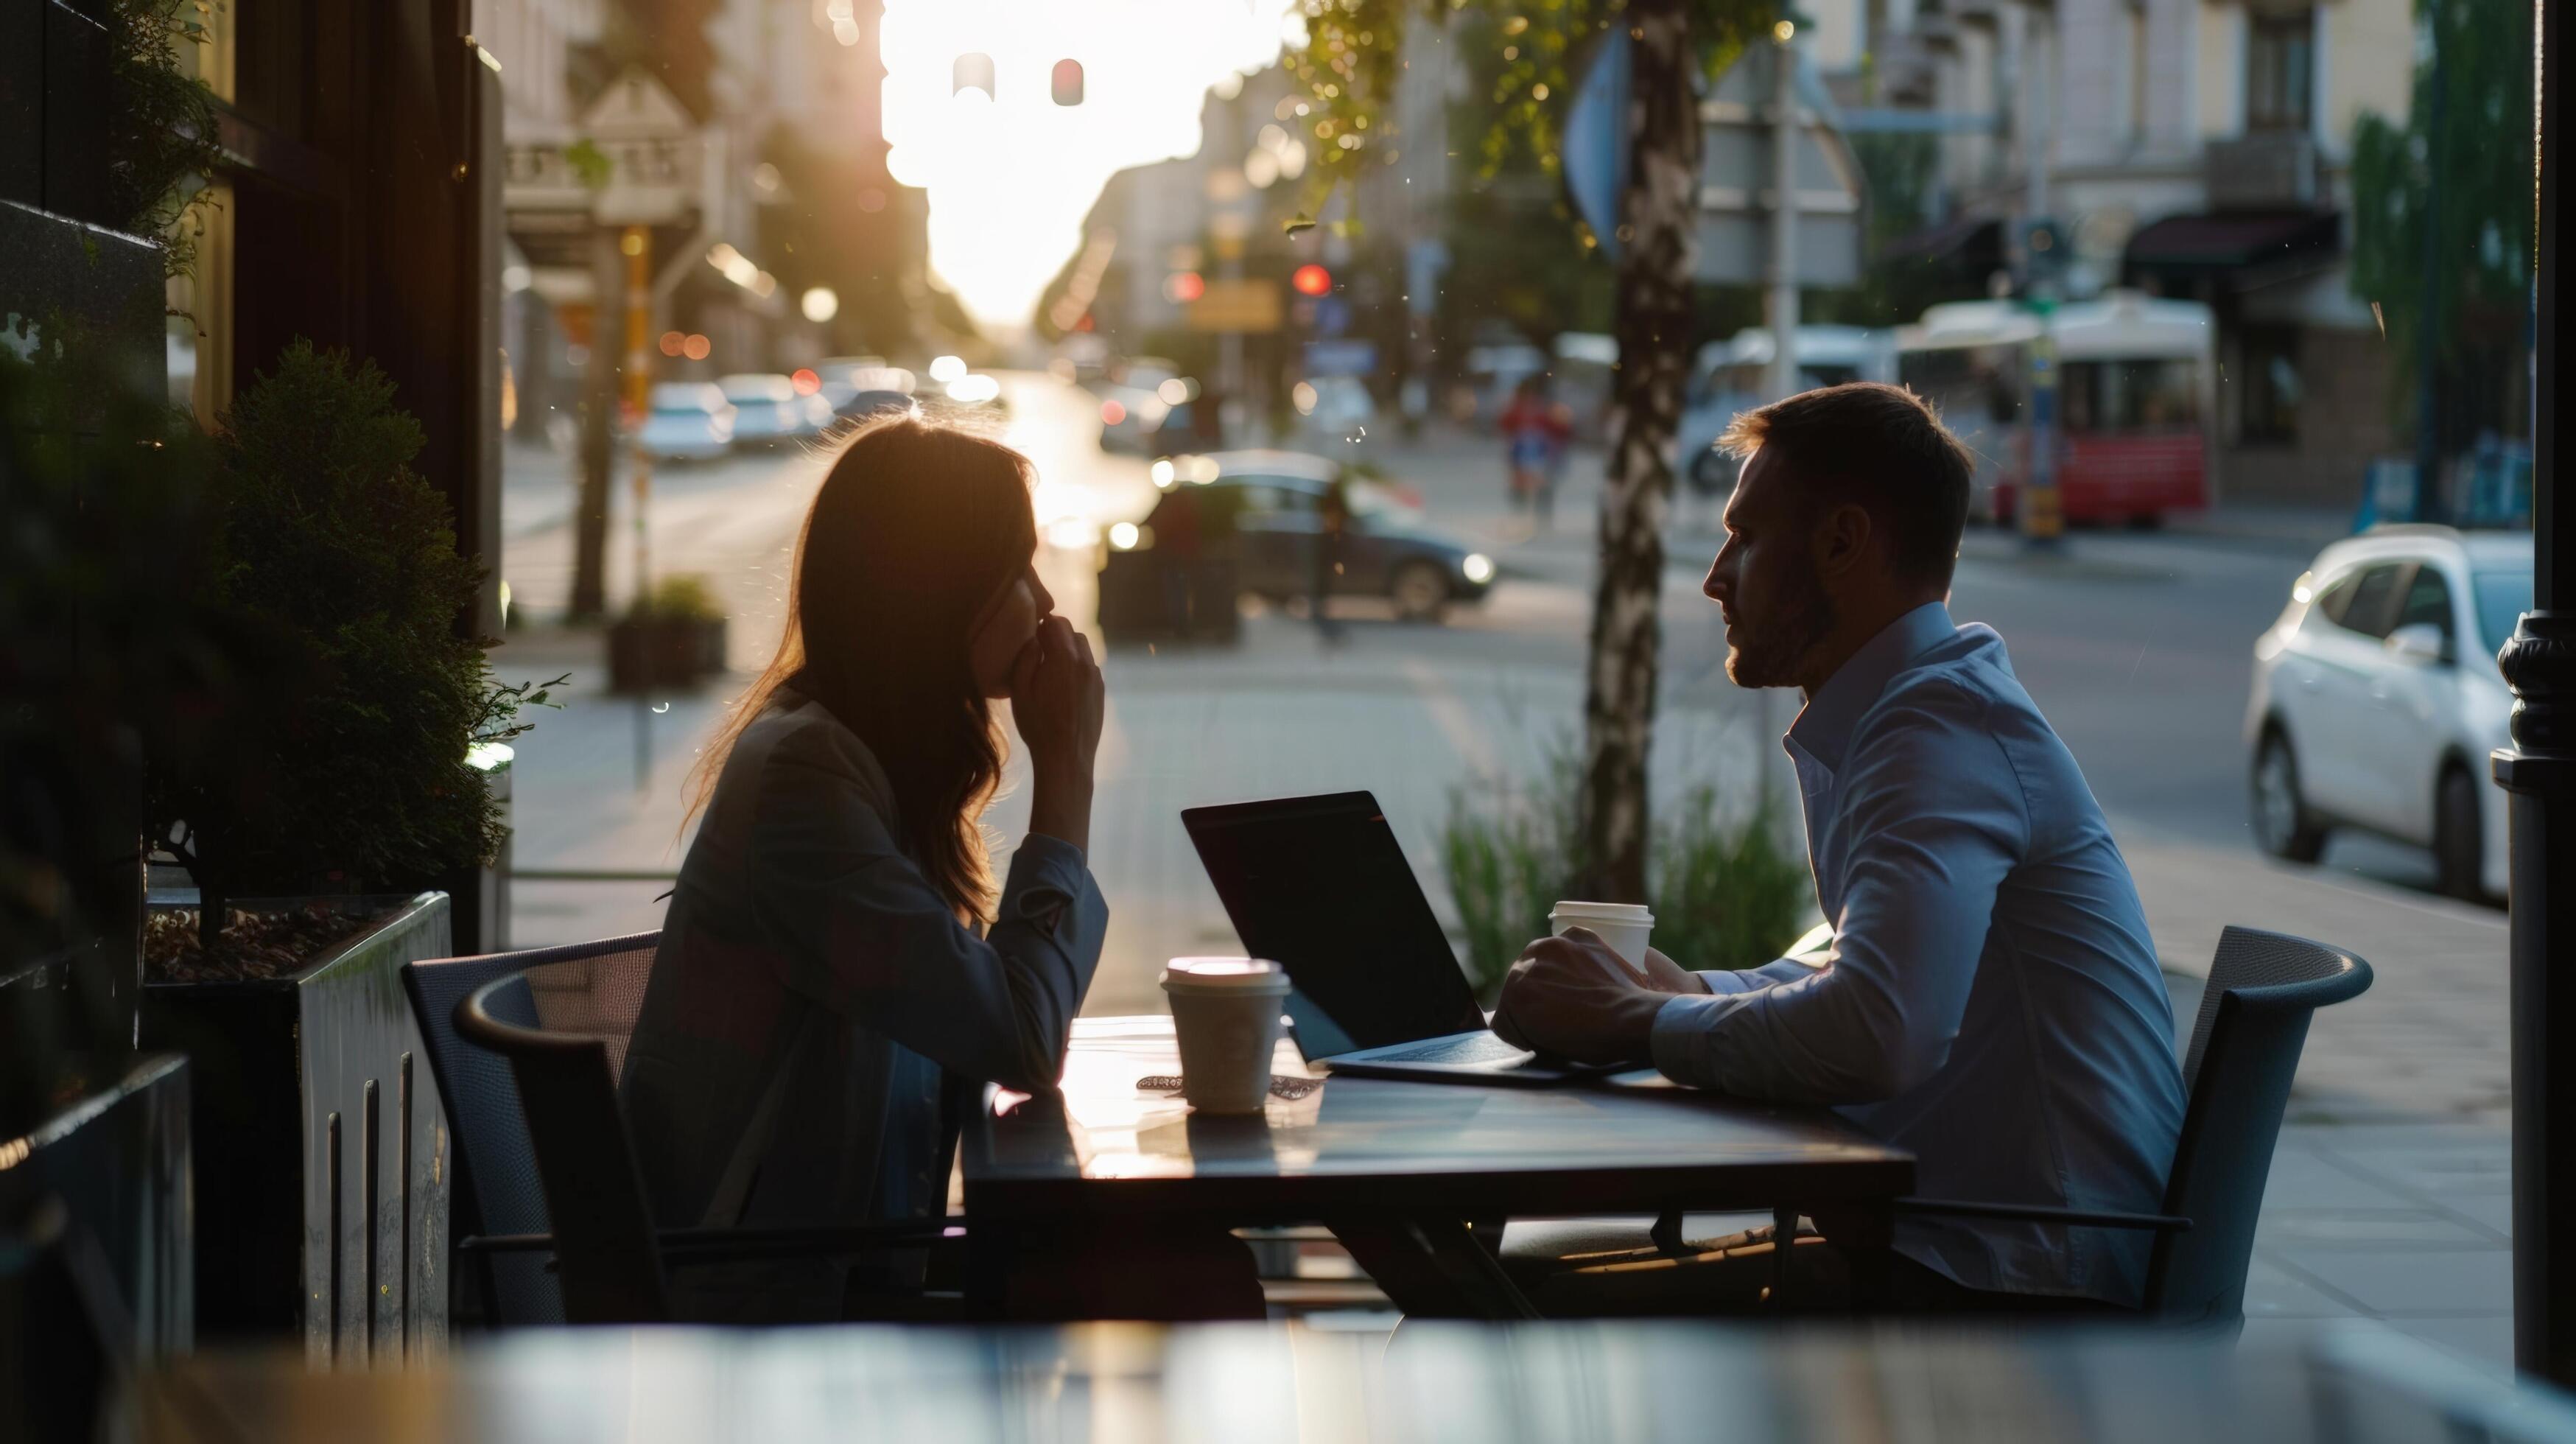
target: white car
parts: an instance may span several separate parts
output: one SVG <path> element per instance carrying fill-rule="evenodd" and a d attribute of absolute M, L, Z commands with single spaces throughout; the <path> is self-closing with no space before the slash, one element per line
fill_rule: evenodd
<path fill-rule="evenodd" d="M 660 459 L 701 461 L 721 458 L 729 451 L 735 435 L 736 409 L 716 385 L 700 382 L 665 382 L 651 387 L 650 410 L 638 430 L 638 443 L 645 452 Z"/>
<path fill-rule="evenodd" d="M 2261 847 L 2283 858 L 2313 862 L 2332 829 L 2354 827 L 2432 849 L 2446 893 L 2473 898 L 2501 895 L 2506 888 L 2506 797 L 2491 781 L 2489 754 L 2507 743 L 2512 698 L 2493 661 L 2533 598 L 2533 538 L 2529 532 L 2466 533 L 2439 526 L 2383 526 L 2326 548 L 2297 582 L 2281 617 L 2256 641 L 2252 693 L 2247 719 L 2253 831 Z"/>
<path fill-rule="evenodd" d="M 737 409 L 734 433 L 737 444 L 745 446 L 772 445 L 808 433 L 808 419 L 803 398 L 799 396 L 791 378 L 785 375 L 747 373 L 724 376 L 717 383 L 725 399 Z"/>

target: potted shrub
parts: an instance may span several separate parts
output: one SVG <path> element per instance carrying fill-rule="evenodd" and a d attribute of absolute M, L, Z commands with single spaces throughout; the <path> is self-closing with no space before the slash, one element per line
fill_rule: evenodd
<path fill-rule="evenodd" d="M 726 669 L 726 618 L 703 577 L 693 574 L 666 576 L 609 630 L 610 691 L 626 695 L 661 688 L 687 688 Z"/>
<path fill-rule="evenodd" d="M 375 367 L 298 342 L 238 398 L 217 441 L 206 549 L 216 558 L 202 605 L 282 640 L 295 665 L 292 681 L 259 692 L 237 711 L 225 746 L 194 757 L 151 759 L 149 833 L 196 885 L 157 893 L 147 928 L 143 1033 L 158 1044 L 188 1051 L 194 1064 L 199 1226 L 226 1246 L 199 1254 L 199 1326 L 210 1333 L 299 1331 L 316 1361 L 380 1358 L 437 1342 L 445 1333 L 445 1124 L 398 976 L 403 963 L 450 952 L 448 898 L 425 881 L 490 860 L 505 835 L 500 809 L 469 751 L 518 730 L 514 712 L 544 693 L 493 685 L 481 640 L 457 631 L 482 577 L 476 562 L 457 553 L 445 498 L 409 467 L 423 436 Z"/>

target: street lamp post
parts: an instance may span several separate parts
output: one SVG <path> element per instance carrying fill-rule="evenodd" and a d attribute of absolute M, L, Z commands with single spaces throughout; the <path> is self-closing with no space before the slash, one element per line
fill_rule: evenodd
<path fill-rule="evenodd" d="M 1774 344 L 1766 382 L 1767 400 L 1777 401 L 1797 392 L 1799 376 L 1796 337 L 1800 321 L 1796 163 L 1798 135 L 1796 17 L 1779 19 L 1773 31 L 1772 198 L 1768 275 L 1767 320 Z"/>
<path fill-rule="evenodd" d="M 2576 615 L 2561 592 L 2560 567 L 2576 553 L 2576 517 L 2555 498 L 2557 131 L 2561 44 L 2539 46 L 2537 239 L 2533 480 L 2534 602 L 2497 660 L 2517 699 L 2511 722 L 2512 745 L 2493 754 L 2493 776 L 2510 795 L 2510 1008 L 2515 1349 L 2517 1367 L 2564 1387 L 2576 1387 L 2576 1064 L 2553 1060 L 2552 1051 L 2576 1036 L 2576 932 L 2560 910 L 2576 907 Z"/>
<path fill-rule="evenodd" d="M 649 504 L 651 489 L 651 458 L 646 446 L 642 422 L 650 408 L 651 368 L 650 322 L 653 294 L 650 227 L 638 224 L 625 227 L 618 246 L 625 259 L 625 338 L 623 382 L 624 403 L 633 425 L 631 480 L 634 504 L 635 552 L 633 600 L 640 613 L 649 598 Z"/>

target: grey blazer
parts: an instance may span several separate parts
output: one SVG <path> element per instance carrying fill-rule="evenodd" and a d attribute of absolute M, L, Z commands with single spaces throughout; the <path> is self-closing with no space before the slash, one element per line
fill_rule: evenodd
<path fill-rule="evenodd" d="M 942 1210 L 958 1131 L 987 1081 L 1032 1093 L 1058 1081 L 1070 1026 L 1098 963 L 1108 910 L 1078 848 L 1034 834 L 1014 854 L 992 928 L 983 937 L 959 923 L 899 844 L 892 788 L 870 750 L 822 706 L 784 689 L 733 747 L 681 871 L 621 1080 L 620 1095 L 651 1203 L 662 1226 L 827 1224 L 933 1216 Z M 844 1271 L 797 1260 L 785 1266 L 690 1270 L 674 1280 L 675 1304 L 686 1318 L 825 1318 L 839 1309 Z M 766 1129 L 757 1126 L 772 1084 L 779 1086 Z M 730 1174 L 738 1209 L 717 1195 Z"/>

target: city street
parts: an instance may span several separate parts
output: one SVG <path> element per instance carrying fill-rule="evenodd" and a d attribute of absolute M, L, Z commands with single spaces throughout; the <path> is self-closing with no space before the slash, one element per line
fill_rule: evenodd
<path fill-rule="evenodd" d="M 2349 945 L 2377 968 L 2373 992 L 2316 1020 L 2276 1176 L 2248 1315 L 2260 1322 L 2370 1312 L 2476 1353 L 2503 1356 L 2507 1212 L 2504 913 L 2431 896 L 2422 856 L 2391 844 L 2339 840 L 2320 867 L 2281 865 L 2254 851 L 2245 822 L 2243 724 L 2252 642 L 2340 517 L 2223 514 L 2208 524 L 2161 533 L 2079 533 L 2064 558 L 2027 558 L 2013 536 L 1970 532 L 1952 610 L 2003 633 L 2022 679 L 2082 761 L 2136 871 L 2185 1034 L 2221 925 L 2236 921 Z M 1166 956 L 1239 947 L 1176 819 L 1185 805 L 1300 792 L 1370 788 L 1396 821 L 1434 905 L 1449 914 L 1435 840 L 1455 788 L 1487 776 L 1526 777 L 1579 719 L 1598 459 L 1578 454 L 1558 501 L 1557 530 L 1537 535 L 1504 508 L 1495 445 L 1451 435 L 1370 454 L 1422 498 L 1429 521 L 1493 553 L 1504 571 L 1488 602 L 1434 626 L 1401 625 L 1354 602 L 1342 643 L 1327 647 L 1299 615 L 1250 614 L 1237 648 L 1113 648 L 1092 865 L 1113 907 L 1110 938 L 1087 1012 L 1160 1011 L 1155 976 Z M 518 869 L 641 875 L 625 881 L 516 881 L 514 946 L 652 929 L 682 850 L 683 781 L 726 690 L 638 702 L 599 695 L 599 637 L 549 626 L 570 588 L 570 532 L 547 454 L 515 452 L 506 572 L 526 628 L 494 657 L 506 677 L 576 673 L 565 707 L 520 741 L 514 786 Z M 798 450 L 658 477 L 650 542 L 654 572 L 702 571 L 733 612 L 733 682 L 745 681 L 775 645 L 792 538 L 824 463 Z M 1718 613 L 1696 590 L 1714 541 L 1685 506 L 1668 536 L 1664 687 L 1654 767 L 1658 796 L 1712 781 L 1732 808 L 1748 805 L 1765 774 L 1792 786 L 1776 737 L 1796 711 L 1794 695 L 1743 693 L 1725 680 Z M 1037 463 L 1043 574 L 1070 616 L 1090 620 L 1093 536 L 1152 505 L 1143 461 L 1101 453 L 1088 396 L 1039 374 L 1010 376 L 1007 439 Z M 626 595 L 633 529 L 623 487 L 612 531 L 610 597 Z M 1021 784 L 990 815 L 998 848 L 1017 840 L 1027 801 Z"/>

